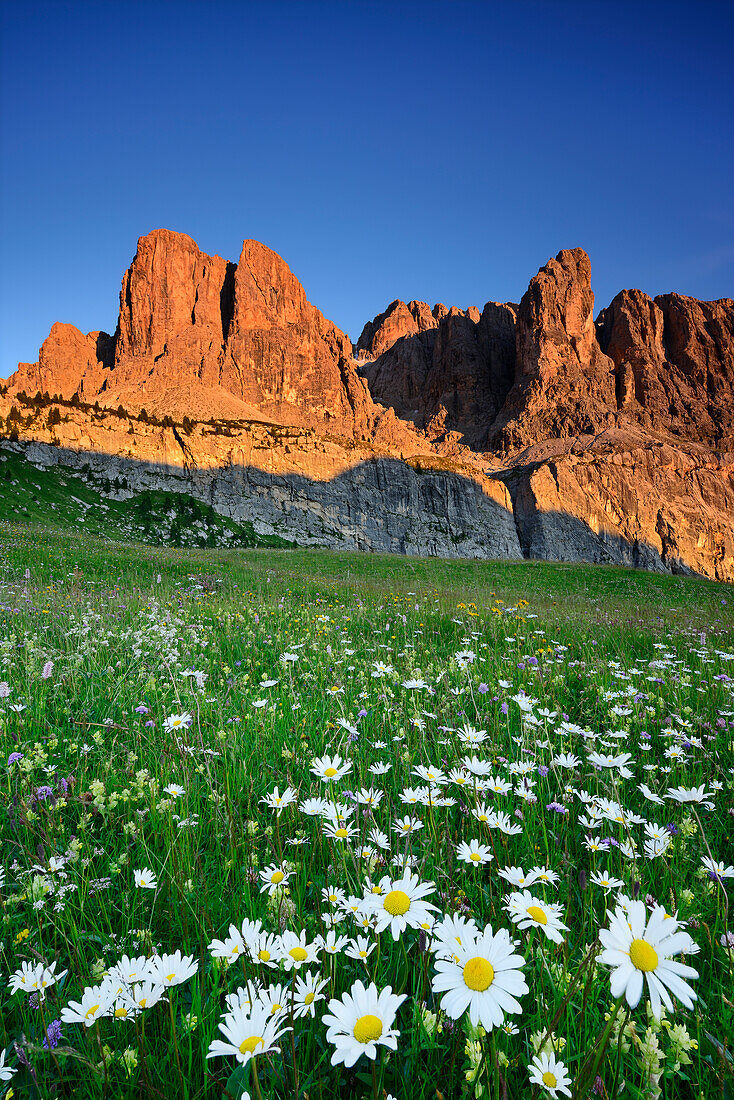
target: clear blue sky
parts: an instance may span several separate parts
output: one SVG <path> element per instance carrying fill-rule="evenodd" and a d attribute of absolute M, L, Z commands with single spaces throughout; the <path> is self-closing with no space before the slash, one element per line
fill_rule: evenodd
<path fill-rule="evenodd" d="M 535 271 L 562 247 L 583 246 L 590 254 L 598 309 L 623 287 L 639 287 L 653 294 L 674 290 L 706 299 L 734 295 L 734 7 L 730 3 L 562 2 L 318 2 L 146 2 L 42 3 L 8 0 L 2 5 L 1 128 L 0 378 L 8 375 L 20 360 L 32 360 L 54 320 L 114 331 L 121 278 L 141 235 L 160 226 L 187 232 L 204 250 L 236 261 L 243 237 L 257 238 L 282 254 L 321 310 L 356 339 L 364 322 L 397 297 L 460 305 L 519 299 Z"/>

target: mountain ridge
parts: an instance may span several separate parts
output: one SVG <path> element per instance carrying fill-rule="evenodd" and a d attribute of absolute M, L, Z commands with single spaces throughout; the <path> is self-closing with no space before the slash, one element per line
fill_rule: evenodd
<path fill-rule="evenodd" d="M 703 302 L 677 293 L 651 298 L 639 290 L 623 290 L 595 317 L 589 256 L 580 248 L 562 250 L 534 275 L 520 303 L 487 302 L 481 310 L 396 300 L 364 326 L 356 345 L 314 306 L 284 260 L 258 241 L 245 240 L 237 263 L 203 253 L 191 237 L 159 229 L 139 239 L 136 253 L 122 280 L 117 331 L 82 333 L 72 325 L 54 324 L 35 364 L 21 364 L 0 392 L 5 437 L 137 460 L 172 461 L 187 470 L 256 462 L 258 469 L 289 470 L 287 428 L 305 434 L 297 448 L 302 508 L 324 507 L 323 490 L 308 490 L 308 477 L 319 474 L 326 451 L 333 455 L 329 477 L 353 467 L 352 447 L 363 457 L 440 463 L 491 496 L 493 482 L 503 481 L 525 556 L 602 560 L 616 538 L 624 547 L 609 558 L 730 578 L 734 575 L 734 478 L 728 452 L 734 451 L 734 301 Z M 21 394 L 54 394 L 87 407 L 128 411 L 123 431 L 107 431 L 95 411 L 70 417 L 63 406 L 44 421 L 39 409 L 30 417 Z M 168 423 L 201 424 L 183 457 Z M 358 478 L 339 485 L 355 495 L 352 510 L 380 507 L 373 487 L 366 505 Z M 428 536 L 430 503 L 421 501 L 426 547 L 447 545 Z M 157 422 L 149 430 L 133 419 L 143 411 Z M 409 509 L 412 481 L 399 478 Z M 435 503 L 437 522 L 443 522 L 440 490 Z M 393 546 L 374 533 L 374 549 Z M 409 544 L 420 553 L 420 532 Z"/>

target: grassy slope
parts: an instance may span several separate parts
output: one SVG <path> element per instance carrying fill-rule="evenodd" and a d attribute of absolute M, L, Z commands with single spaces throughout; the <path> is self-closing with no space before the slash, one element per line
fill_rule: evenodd
<path fill-rule="evenodd" d="M 354 720 L 362 686 L 370 695 L 367 735 L 353 750 L 364 783 L 369 740 L 407 730 L 412 760 L 435 759 L 439 747 L 410 730 L 410 718 L 426 700 L 398 695 L 389 709 L 375 704 L 378 687 L 365 670 L 351 677 L 338 655 L 347 629 L 358 671 L 382 655 L 407 675 L 415 662 L 434 679 L 470 630 L 482 631 L 480 673 L 495 688 L 501 677 L 540 693 L 544 703 L 603 729 L 613 721 L 597 693 L 620 686 L 605 664 L 650 661 L 661 637 L 685 658 L 705 631 L 710 646 L 731 649 L 734 635 L 731 589 L 710 582 L 612 568 L 531 563 L 454 562 L 320 551 L 206 550 L 124 545 L 42 527 L 5 522 L 0 531 L 0 626 L 26 643 L 9 647 L 2 675 L 30 707 L 20 716 L 8 717 L 6 752 L 57 736 L 54 756 L 65 775 L 73 771 L 80 794 L 101 777 L 108 791 L 135 786 L 135 769 L 146 766 L 160 783 L 184 782 L 187 811 L 201 815 L 197 833 L 178 833 L 164 805 L 141 789 L 131 805 L 89 815 L 77 798 L 55 815 L 16 829 L 4 858 L 32 865 L 40 837 L 46 857 L 80 834 L 91 859 L 89 875 L 113 875 L 114 891 L 70 896 L 62 918 L 21 903 L 9 910 L 3 975 L 33 950 L 72 966 L 60 1003 L 78 995 L 98 955 L 108 962 L 136 942 L 128 931 L 150 920 L 154 941 L 193 952 L 207 964 L 206 941 L 265 904 L 246 877 L 250 860 L 261 866 L 274 857 L 264 827 L 273 821 L 257 800 L 276 783 L 313 784 L 308 762 L 335 736 L 333 721 L 343 709 Z M 567 905 L 572 933 L 569 968 L 555 988 L 545 979 L 540 952 L 532 952 L 521 1038 L 501 1042 L 511 1057 L 510 1097 L 525 1097 L 526 1035 L 559 1009 L 566 984 L 602 917 L 602 894 L 577 890 L 577 868 L 588 864 L 577 830 L 545 833 L 544 796 L 526 825 L 534 853 L 520 839 L 501 862 L 543 860 L 563 870 L 560 900 Z M 212 969 L 198 986 L 184 986 L 174 998 L 182 1013 L 192 1011 L 201 1022 L 193 1041 L 182 1039 L 184 1067 L 193 1097 L 213 1066 L 205 1097 L 236 1095 L 248 1079 L 228 1064 L 205 1063 L 202 1055 L 215 1033 L 222 991 L 235 985 L 236 973 L 218 983 Z M 393 1090 L 410 1100 L 428 1100 L 446 1077 L 447 1044 L 427 1049 L 404 1026 L 400 1056 L 390 1069 Z M 680 885 L 695 885 L 695 899 L 685 913 L 718 928 L 715 901 L 694 878 L 700 847 L 696 840 L 676 851 L 676 875 L 657 862 L 645 871 L 645 885 L 666 898 Z M 176 1071 L 164 1010 L 148 1023 L 152 1087 L 144 1092 L 113 1063 L 113 1096 L 172 1095 Z M 599 975 L 585 1013 L 576 1002 L 560 1024 L 575 1073 L 601 1031 L 609 1001 L 607 976 Z M 132 661 L 125 631 L 142 629 L 152 598 L 179 618 L 177 671 L 160 664 L 154 648 Z M 651 699 L 658 721 L 667 713 L 688 713 L 713 722 L 716 710 L 731 704 L 723 684 L 701 695 L 696 679 L 672 677 Z M 186 762 L 160 728 L 163 716 L 187 708 L 200 710 L 205 740 L 223 751 L 208 779 L 202 764 Z M 704 1026 L 723 1039 L 733 1017 L 722 998 L 722 963 L 698 929 Z M 511 744 L 497 705 L 438 693 L 436 722 L 465 720 L 490 723 L 499 752 Z M 279 653 L 299 642 L 308 642 L 294 674 L 303 709 L 253 710 L 261 678 L 280 677 L 273 701 L 289 697 Z M 64 1059 L 60 1094 L 100 1100 L 105 1089 L 100 1074 Z M 570 648 L 568 666 L 547 665 L 537 682 L 519 660 L 547 643 L 533 634 L 537 627 Z M 489 901 L 463 871 L 444 883 L 445 839 L 422 872 L 452 889 L 467 889 L 474 910 L 487 916 Z M 5 997 L 3 1044 L 19 1034 L 38 1035 L 38 1022 L 20 997 Z M 323 1050 L 322 1027 L 303 1026 L 302 1072 L 313 1097 L 319 1093 L 310 1074 Z M 153 866 L 162 884 L 157 904 L 128 885 L 132 867 Z M 306 921 L 319 909 L 317 889 L 302 866 L 293 894 Z M 718 857 L 730 850 L 726 791 L 708 839 Z M 180 679 L 179 670 L 191 664 L 210 672 L 205 700 Z M 69 1027 L 65 1038 L 97 1064 L 93 1031 Z M 400 953 L 388 944 L 379 982 L 402 980 Z M 69 629 L 87 607 L 99 616 L 86 643 Z M 34 1055 L 44 1085 L 36 1096 L 50 1096 L 55 1069 L 48 1057 Z M 117 1051 L 137 1039 L 105 1022 L 104 1035 Z M 26 813 L 32 788 L 45 779 L 41 760 L 19 793 Z M 635 1057 L 623 1062 L 632 1100 L 641 1100 Z M 157 731 L 150 733 L 132 709 L 143 699 L 151 708 Z M 491 614 L 496 601 L 530 606 L 508 617 Z M 203 623 L 210 640 L 206 647 L 189 640 L 188 627 Z M 692 1076 L 720 1091 L 707 1064 L 698 1064 Z M 717 749 L 724 775 L 733 761 L 722 732 Z M 40 681 L 40 668 L 48 653 L 57 661 L 52 679 Z M 326 693 L 336 674 L 348 693 L 332 699 Z M 262 823 L 257 841 L 244 840 L 251 817 Z M 703 780 L 706 763 L 674 780 Z M 228 818 L 208 794 L 225 792 Z M 410 782 L 407 766 L 394 756 L 401 783 Z M 93 746 L 83 757 L 72 746 L 85 737 Z M 594 680 L 576 667 L 581 661 L 600 671 Z M 683 1087 L 665 1095 L 688 1100 L 694 1093 Z M 32 929 L 28 943 L 14 944 L 25 925 Z M 636 809 L 645 808 L 632 783 L 629 796 Z M 318 861 L 314 875 L 320 888 L 327 872 Z M 282 1100 L 289 1085 L 264 1092 Z M 695 665 L 708 679 L 719 666 Z M 130 839 L 120 831 L 126 823 L 137 827 Z M 398 780 L 384 781 L 391 799 Z M 328 1084 L 323 1097 L 341 1096 Z M 353 1096 L 369 1092 L 352 1082 Z"/>
<path fill-rule="evenodd" d="M 60 468 L 39 469 L 22 456 L 0 448 L 0 521 L 19 519 L 31 524 L 77 530 L 122 541 L 140 540 L 148 543 L 178 546 L 204 546 L 225 545 L 233 547 L 266 546 L 285 546 L 283 539 L 259 535 L 250 523 L 240 524 L 220 515 L 211 507 L 185 494 L 157 491 L 142 491 L 127 500 L 114 499 L 113 493 L 120 490 L 113 483 L 107 492 Z"/>

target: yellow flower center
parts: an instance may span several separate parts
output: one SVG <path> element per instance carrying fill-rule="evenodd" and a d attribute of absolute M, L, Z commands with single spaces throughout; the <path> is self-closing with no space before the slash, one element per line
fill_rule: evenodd
<path fill-rule="evenodd" d="M 289 955 L 297 962 L 303 962 L 308 956 L 308 952 L 304 948 L 300 947 L 295 947 L 289 951 Z"/>
<path fill-rule="evenodd" d="M 546 914 L 539 906 L 532 905 L 527 908 L 527 914 L 538 924 L 545 925 L 549 922 Z"/>
<path fill-rule="evenodd" d="M 463 978 L 467 987 L 475 991 L 485 991 L 492 983 L 494 979 L 494 969 L 488 960 L 480 956 L 476 956 L 469 959 L 463 968 Z"/>
<path fill-rule="evenodd" d="M 277 871 L 272 874 L 270 882 L 274 884 L 278 884 L 283 880 L 285 876 L 282 871 Z"/>
<path fill-rule="evenodd" d="M 353 1031 L 354 1038 L 360 1043 L 365 1045 L 372 1041 L 379 1039 L 383 1031 L 383 1025 L 381 1019 L 374 1015 L 368 1014 L 360 1017 L 356 1020 Z"/>
<path fill-rule="evenodd" d="M 341 839 L 348 837 L 348 830 L 342 827 L 335 830 L 334 836 Z"/>
<path fill-rule="evenodd" d="M 114 1013 L 114 1018 L 125 1018 L 128 1014 L 128 1009 L 124 1007 L 117 1008 Z"/>
<path fill-rule="evenodd" d="M 265 949 L 261 949 L 258 954 L 258 959 L 261 961 L 266 962 L 270 961 L 271 956 L 270 952 Z"/>
<path fill-rule="evenodd" d="M 392 890 L 386 896 L 384 902 L 384 908 L 391 916 L 402 915 L 407 912 L 410 907 L 410 898 L 403 890 Z"/>
<path fill-rule="evenodd" d="M 478 820 L 481 822 L 487 822 L 488 820 L 488 816 L 483 814 L 479 815 L 478 816 Z"/>
<path fill-rule="evenodd" d="M 271 1015 L 275 1014 L 278 1011 L 282 1009 L 282 1005 L 278 1003 L 273 1003 L 271 1006 Z"/>
<path fill-rule="evenodd" d="M 334 777 L 337 773 L 337 769 L 333 768 L 334 767 L 330 767 L 325 770 L 324 775 L 330 778 Z"/>
<path fill-rule="evenodd" d="M 542 1081 L 545 1086 L 551 1089 L 557 1088 L 557 1079 L 555 1075 L 549 1071 L 546 1071 L 542 1076 Z"/>
<path fill-rule="evenodd" d="M 304 1000 L 304 1004 L 310 1005 L 314 1002 L 315 995 L 312 991 L 305 996 Z"/>
<path fill-rule="evenodd" d="M 477 853 L 472 853 L 471 852 L 470 857 L 471 860 L 476 862 L 480 861 L 481 856 Z"/>
<path fill-rule="evenodd" d="M 253 1054 L 259 1045 L 264 1045 L 264 1042 L 261 1036 L 254 1035 L 247 1038 L 240 1044 L 239 1049 L 241 1054 L 250 1053 L 248 1054 Z"/>
<path fill-rule="evenodd" d="M 630 958 L 633 965 L 639 970 L 645 972 L 653 971 L 657 968 L 659 960 L 658 955 L 654 948 L 643 939 L 633 939 L 629 951 Z"/>
<path fill-rule="evenodd" d="M 173 972 L 168 975 L 165 976 L 165 980 L 169 982 L 174 981 L 172 980 L 176 977 L 175 972 Z"/>
<path fill-rule="evenodd" d="M 91 1006 L 89 1010 L 85 1014 L 87 1019 L 92 1018 L 100 1007 L 99 1003 L 95 1005 Z"/>

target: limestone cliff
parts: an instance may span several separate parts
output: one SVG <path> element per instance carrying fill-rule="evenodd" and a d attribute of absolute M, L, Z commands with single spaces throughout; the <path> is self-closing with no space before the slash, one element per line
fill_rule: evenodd
<path fill-rule="evenodd" d="M 186 235 L 159 229 L 142 238 L 122 284 L 117 332 L 83 334 L 71 325 L 55 324 L 35 364 L 21 364 L 0 396 L 0 434 L 19 447 L 41 447 L 46 460 L 94 470 L 120 465 L 133 488 L 162 483 L 199 497 L 233 519 L 247 519 L 294 541 L 416 553 L 540 557 L 625 563 L 734 578 L 734 301 L 703 302 L 674 293 L 651 299 L 641 291 L 622 291 L 595 321 L 589 257 L 580 249 L 563 250 L 534 275 L 520 304 L 488 302 L 481 311 L 397 300 L 364 328 L 357 345 L 320 313 L 283 260 L 264 245 L 246 239 L 237 264 L 205 253 Z M 39 392 L 61 399 L 27 400 Z"/>

